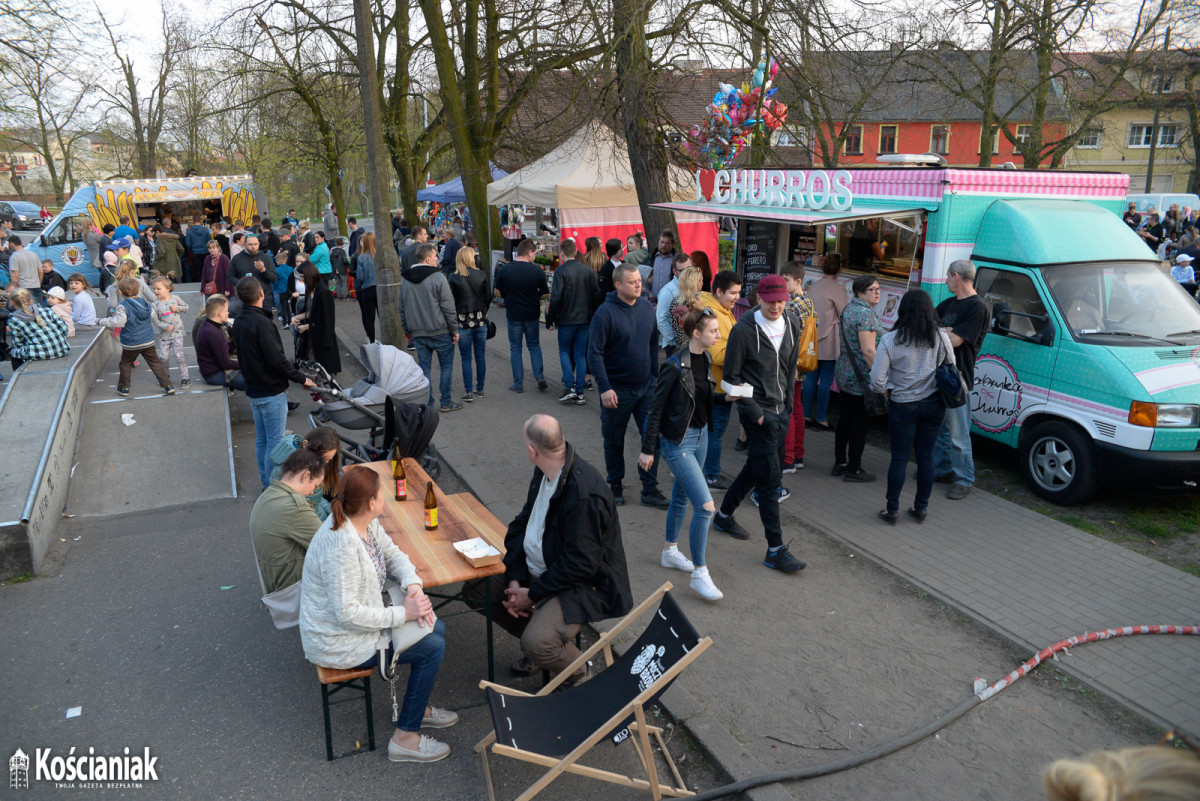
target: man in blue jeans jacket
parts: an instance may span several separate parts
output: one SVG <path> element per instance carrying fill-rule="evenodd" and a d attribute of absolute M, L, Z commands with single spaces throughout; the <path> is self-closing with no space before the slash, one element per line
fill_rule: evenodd
<path fill-rule="evenodd" d="M 549 287 L 541 267 L 531 261 L 538 247 L 534 241 L 526 239 L 517 248 L 517 260 L 501 267 L 496 276 L 494 294 L 505 301 L 513 383 L 508 390 L 518 393 L 523 392 L 523 378 L 522 337 L 529 350 L 531 366 L 539 391 L 545 391 L 549 386 L 544 377 L 542 352 L 540 342 L 539 318 L 541 301 L 549 296 Z"/>
<path fill-rule="evenodd" d="M 602 404 L 601 419 L 607 478 L 617 505 L 624 505 L 622 484 L 625 472 L 624 441 L 630 417 L 634 418 L 639 431 L 644 430 L 658 372 L 658 334 L 653 306 L 641 296 L 642 275 L 635 265 L 623 264 L 614 269 L 613 278 L 616 289 L 608 295 L 593 317 L 588 340 L 588 367 L 595 378 Z M 657 460 L 648 472 L 639 465 L 638 474 L 642 484 L 641 501 L 646 505 L 666 510 L 671 503 L 657 487 Z"/>

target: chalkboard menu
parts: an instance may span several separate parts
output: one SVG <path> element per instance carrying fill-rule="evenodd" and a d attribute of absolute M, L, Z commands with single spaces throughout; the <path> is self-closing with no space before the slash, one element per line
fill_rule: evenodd
<path fill-rule="evenodd" d="M 742 297 L 753 299 L 757 284 L 763 276 L 775 273 L 776 257 L 778 241 L 778 223 L 754 220 L 742 220 L 739 224 L 739 240 L 738 267 L 744 279 Z"/>

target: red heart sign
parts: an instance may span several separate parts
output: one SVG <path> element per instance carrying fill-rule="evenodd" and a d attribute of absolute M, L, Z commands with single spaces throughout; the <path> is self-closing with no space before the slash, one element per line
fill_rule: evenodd
<path fill-rule="evenodd" d="M 714 193 L 716 178 L 716 171 L 711 169 L 707 169 L 699 171 L 699 183 L 701 195 L 705 200 L 711 200 Z"/>

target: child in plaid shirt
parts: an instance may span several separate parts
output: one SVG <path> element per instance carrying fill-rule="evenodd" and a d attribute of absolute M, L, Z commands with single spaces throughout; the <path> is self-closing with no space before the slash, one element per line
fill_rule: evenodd
<path fill-rule="evenodd" d="M 782 473 L 793 474 L 804 467 L 804 438 L 805 432 L 804 413 L 801 396 L 804 374 L 798 372 L 794 390 L 794 404 L 785 441 L 785 449 Z M 803 285 L 805 266 L 798 261 L 788 261 L 780 272 L 785 280 L 790 297 L 785 306 L 785 310 L 796 316 L 800 323 L 801 331 L 810 315 L 817 323 L 815 305 L 804 292 Z"/>
<path fill-rule="evenodd" d="M 172 353 L 179 367 L 181 378 L 180 387 L 185 390 L 191 386 L 187 362 L 184 353 L 184 323 L 180 315 L 188 311 L 189 305 L 171 292 L 171 281 L 165 277 L 152 278 L 151 284 L 156 300 L 152 307 L 154 313 L 153 322 L 157 336 L 156 346 L 158 355 L 165 368 L 169 370 L 169 359 Z"/>
<path fill-rule="evenodd" d="M 54 359 L 64 356 L 70 351 L 70 345 L 66 342 L 67 327 L 62 318 L 35 304 L 32 294 L 26 289 L 18 289 L 10 295 L 11 312 L 8 319 L 8 326 L 12 336 L 12 345 L 10 349 L 10 358 L 14 371 L 25 361 Z"/>

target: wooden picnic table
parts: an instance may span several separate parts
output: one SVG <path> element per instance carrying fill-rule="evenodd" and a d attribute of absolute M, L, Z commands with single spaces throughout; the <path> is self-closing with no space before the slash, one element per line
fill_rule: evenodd
<path fill-rule="evenodd" d="M 444 600 L 439 607 L 455 599 L 477 605 L 479 601 L 465 597 L 466 585 L 457 593 L 436 593 L 429 590 L 454 585 L 484 581 L 487 627 L 488 677 L 494 681 L 494 659 L 491 606 L 490 577 L 505 572 L 503 562 L 478 568 L 471 566 L 453 547 L 453 543 L 481 537 L 504 555 L 504 536 L 507 528 L 471 493 L 444 494 L 416 460 L 405 458 L 403 462 L 407 481 L 406 501 L 395 501 L 390 460 L 362 465 L 378 472 L 385 481 L 387 501 L 378 521 L 397 547 L 409 557 L 422 581 L 426 594 Z M 432 482 L 438 504 L 438 528 L 432 531 L 424 529 L 424 500 L 427 488 Z"/>

